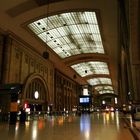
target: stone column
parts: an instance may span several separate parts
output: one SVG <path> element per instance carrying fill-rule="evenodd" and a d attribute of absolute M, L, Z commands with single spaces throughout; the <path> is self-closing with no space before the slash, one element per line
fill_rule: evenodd
<path fill-rule="evenodd" d="M 0 83 L 2 83 L 2 75 L 3 69 L 2 71 L 3 65 L 3 55 L 4 41 L 4 36 L 2 35 L 0 35 Z"/>
<path fill-rule="evenodd" d="M 130 51 L 129 49 L 130 55 L 131 65 L 132 77 L 133 85 L 134 89 L 131 94 L 133 94 L 133 98 L 134 102 L 140 102 L 140 85 L 139 87 L 140 83 L 140 20 L 139 16 L 140 10 L 140 1 L 138 0 L 132 0 L 130 1 L 129 10 L 130 15 L 129 13 L 130 32 Z"/>
<path fill-rule="evenodd" d="M 3 65 L 2 72 L 3 70 L 2 77 L 2 83 L 8 83 L 9 81 L 9 74 L 10 70 L 9 70 L 11 62 L 10 60 L 11 60 L 10 56 L 11 58 L 11 52 L 12 40 L 9 36 L 5 36 L 4 39 L 4 45 L 3 43 L 4 47 L 4 51 L 3 49 L 4 54 L 3 61 Z"/>

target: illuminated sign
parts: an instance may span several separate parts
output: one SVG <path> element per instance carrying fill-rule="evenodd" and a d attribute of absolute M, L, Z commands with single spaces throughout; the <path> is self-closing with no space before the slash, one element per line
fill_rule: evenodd
<path fill-rule="evenodd" d="M 89 103 L 90 102 L 90 98 L 88 97 L 80 97 L 80 103 Z"/>

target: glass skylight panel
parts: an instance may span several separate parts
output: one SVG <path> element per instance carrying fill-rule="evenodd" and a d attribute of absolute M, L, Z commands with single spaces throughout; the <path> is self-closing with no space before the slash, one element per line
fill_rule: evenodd
<path fill-rule="evenodd" d="M 98 35 L 99 34 L 94 34 L 93 37 L 95 39 L 93 39 L 96 43 L 97 44 L 102 44 L 101 40 Z"/>
<path fill-rule="evenodd" d="M 45 43 L 46 39 L 46 33 L 42 33 L 41 35 L 40 33 L 38 37 L 42 39 L 42 41 L 44 41 Z"/>
<path fill-rule="evenodd" d="M 109 78 L 95 78 L 87 80 L 89 84 L 93 86 L 98 85 L 105 84 L 112 85 L 111 79 Z"/>
<path fill-rule="evenodd" d="M 93 61 L 89 61 L 91 62 L 85 62 L 77 64 L 72 65 L 71 67 L 82 77 L 93 74 L 109 74 L 108 66 L 107 63 L 103 62 Z"/>
<path fill-rule="evenodd" d="M 70 56 L 75 55 L 82 53 L 99 53 L 104 54 L 104 48 L 102 42 L 98 24 L 97 22 L 96 13 L 94 12 L 72 12 L 68 13 L 63 13 L 61 14 L 48 17 L 38 20 L 28 25 L 29 28 L 43 41 L 53 50 L 53 48 L 57 47 L 62 48 L 62 46 L 65 51 L 66 49 L 68 54 L 69 52 L 69 55 L 65 55 L 66 52 L 55 51 L 61 58 L 65 58 Z M 73 44 L 73 46 L 78 46 L 73 49 L 74 53 L 71 52 L 71 44 Z M 64 53 L 64 55 L 61 54 Z M 66 48 L 63 47 L 65 46 Z"/>
<path fill-rule="evenodd" d="M 103 90 L 113 90 L 113 87 L 111 86 L 96 86 L 95 89 L 96 90 L 98 91 Z"/>
<path fill-rule="evenodd" d="M 89 25 L 90 29 L 93 34 L 99 34 L 99 32 L 98 25 Z"/>
<path fill-rule="evenodd" d="M 61 27 L 57 28 L 57 29 L 59 36 L 57 37 L 61 37 L 60 38 L 68 35 L 68 33 L 65 27 Z"/>
<path fill-rule="evenodd" d="M 57 48 L 54 49 L 55 53 L 56 52 L 62 53 L 63 52 L 62 49 L 57 47 Z"/>
<path fill-rule="evenodd" d="M 36 25 L 37 24 L 32 24 L 30 27 L 30 29 L 36 34 L 38 34 L 43 30 Z"/>
<path fill-rule="evenodd" d="M 104 94 L 109 93 L 114 94 L 114 91 L 110 90 L 102 90 L 104 91 L 99 91 L 99 94 Z"/>
<path fill-rule="evenodd" d="M 85 13 L 85 14 L 89 23 L 92 23 L 97 24 L 97 21 L 95 11 L 94 13 L 88 12 Z M 94 22 L 93 23 L 93 21 L 94 21 Z"/>

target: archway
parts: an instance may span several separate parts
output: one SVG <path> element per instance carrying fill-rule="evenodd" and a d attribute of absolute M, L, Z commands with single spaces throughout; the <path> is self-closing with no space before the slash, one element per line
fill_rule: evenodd
<path fill-rule="evenodd" d="M 109 93 L 105 93 L 107 94 L 102 94 L 97 96 L 98 101 L 103 108 L 105 105 L 105 107 L 108 106 L 118 107 L 118 95 Z"/>
<path fill-rule="evenodd" d="M 25 84 L 23 86 L 23 91 L 21 97 L 21 106 L 24 107 L 26 105 L 30 110 L 34 112 L 35 111 L 47 111 L 48 104 L 50 97 L 49 99 L 49 95 L 48 88 L 46 82 L 42 76 L 38 74 L 33 74 L 29 76 L 25 82 Z"/>

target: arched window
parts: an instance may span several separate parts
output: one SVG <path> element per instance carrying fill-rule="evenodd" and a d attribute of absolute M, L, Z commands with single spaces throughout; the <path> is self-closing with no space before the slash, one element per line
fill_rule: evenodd
<path fill-rule="evenodd" d="M 46 93 L 47 95 L 43 82 L 38 78 L 34 78 L 36 79 L 32 79 L 30 83 L 28 85 L 26 91 L 26 92 L 25 96 L 26 94 L 25 98 L 29 100 L 33 100 L 44 101 L 46 100 Z"/>

